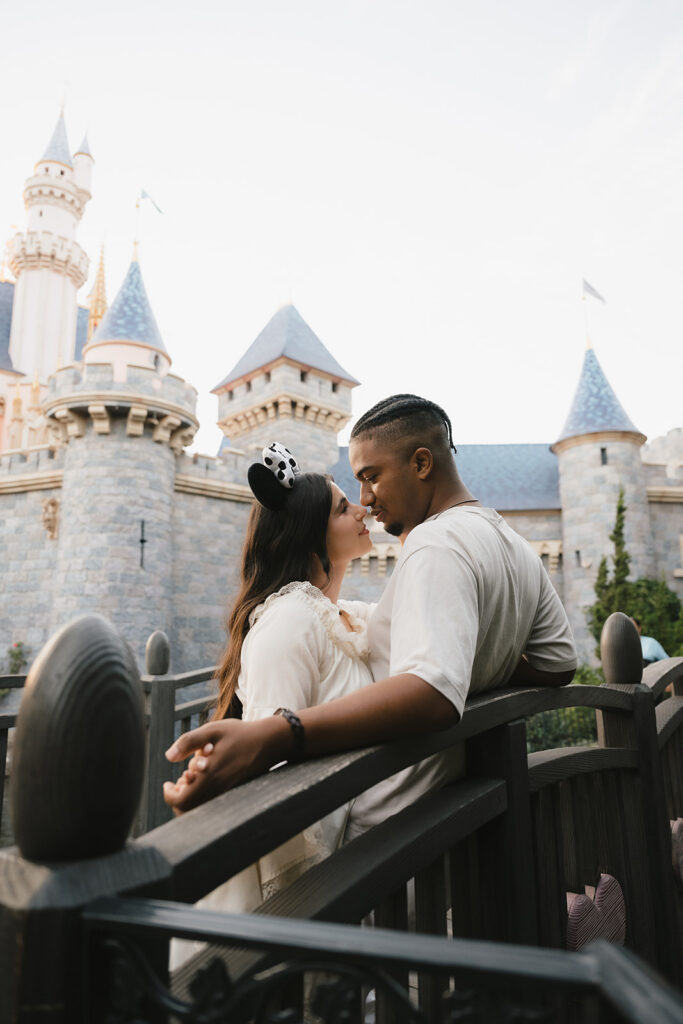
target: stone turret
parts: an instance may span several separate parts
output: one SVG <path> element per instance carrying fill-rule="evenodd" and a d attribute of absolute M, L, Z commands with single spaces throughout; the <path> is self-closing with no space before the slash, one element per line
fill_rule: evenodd
<path fill-rule="evenodd" d="M 105 615 L 121 630 L 142 662 L 145 642 L 155 628 L 171 629 L 173 581 L 172 512 L 177 457 L 191 441 L 197 428 L 195 388 L 168 371 L 171 362 L 162 340 L 143 285 L 138 262 L 134 261 L 120 290 L 86 350 L 83 365 L 66 366 L 52 375 L 43 408 L 54 441 L 64 452 L 55 593 L 50 624 L 51 631 L 89 610 Z"/>
<path fill-rule="evenodd" d="M 591 661 L 593 645 L 587 634 L 584 609 L 595 601 L 594 584 L 600 559 L 614 550 L 608 536 L 613 531 L 618 493 L 623 487 L 627 509 L 625 533 L 626 548 L 631 553 L 631 576 L 651 575 L 654 568 L 650 521 L 645 478 L 640 449 L 647 439 L 634 425 L 616 397 L 592 348 L 588 346 L 574 399 L 562 432 L 552 448 L 559 460 L 559 483 L 562 514 L 564 587 L 564 602 L 579 646 L 580 660 Z"/>
<path fill-rule="evenodd" d="M 219 425 L 230 442 L 234 441 L 250 456 L 275 438 L 295 451 L 300 463 L 306 470 L 327 471 L 338 459 L 338 433 L 351 417 L 351 389 L 359 384 L 336 360 L 306 323 L 293 305 L 287 305 L 276 313 L 230 372 L 212 391 L 219 396 Z"/>
<path fill-rule="evenodd" d="M 31 378 L 37 373 L 42 384 L 57 366 L 71 362 L 74 358 L 77 314 L 77 292 L 87 278 L 89 261 L 86 254 L 76 241 L 76 230 L 90 197 L 91 154 L 80 151 L 73 159 L 70 154 L 64 119 L 61 115 L 43 156 L 35 166 L 33 175 L 26 180 L 24 191 L 24 202 L 27 212 L 27 231 L 16 235 L 9 244 L 9 265 L 16 279 L 9 350 L 13 366 Z"/>

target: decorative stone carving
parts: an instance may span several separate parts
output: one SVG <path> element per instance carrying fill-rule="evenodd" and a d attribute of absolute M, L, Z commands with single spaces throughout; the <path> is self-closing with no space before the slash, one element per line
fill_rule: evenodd
<path fill-rule="evenodd" d="M 59 511 L 60 503 L 58 498 L 51 497 L 42 501 L 42 523 L 46 530 L 49 539 L 53 540 L 57 539 L 59 522 Z"/>
<path fill-rule="evenodd" d="M 182 454 L 184 448 L 190 445 L 197 431 L 193 425 L 180 427 L 173 431 L 170 437 L 169 444 L 176 455 Z"/>
<path fill-rule="evenodd" d="M 142 436 L 144 431 L 144 426 L 147 415 L 147 410 L 145 406 L 135 404 L 130 407 L 127 419 L 126 434 L 129 436 Z"/>
<path fill-rule="evenodd" d="M 81 416 L 69 409 L 61 408 L 55 411 L 54 415 L 56 419 L 65 425 L 66 429 L 67 441 L 71 438 L 79 438 L 84 436 L 86 423 L 85 419 Z"/>
<path fill-rule="evenodd" d="M 110 434 L 110 418 L 105 405 L 100 403 L 96 403 L 88 406 L 88 412 L 92 419 L 95 432 L 99 434 Z"/>
<path fill-rule="evenodd" d="M 154 428 L 152 436 L 153 440 L 158 443 L 169 443 L 172 432 L 176 430 L 182 422 L 178 416 L 171 415 L 167 415 L 160 420 Z"/>

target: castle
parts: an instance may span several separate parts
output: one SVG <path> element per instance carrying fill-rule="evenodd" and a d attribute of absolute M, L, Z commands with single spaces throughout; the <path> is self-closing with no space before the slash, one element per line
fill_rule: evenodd
<path fill-rule="evenodd" d="M 21 640 L 31 659 L 54 631 L 79 613 L 98 610 L 117 625 L 141 661 L 147 636 L 160 627 L 169 635 L 175 672 L 215 663 L 223 646 L 226 607 L 237 585 L 241 544 L 251 500 L 245 471 L 265 443 L 277 438 L 291 448 L 306 468 L 330 472 L 347 493 L 357 496 L 346 450 L 338 447 L 338 433 L 351 417 L 351 391 L 358 382 L 342 367 L 291 305 L 278 311 L 232 369 L 214 388 L 224 440 L 216 457 L 186 454 L 197 428 L 195 388 L 175 374 L 147 296 L 136 255 L 114 301 L 107 308 L 102 255 L 87 304 L 78 305 L 77 294 L 88 278 L 89 259 L 75 240 L 78 224 L 90 199 L 93 162 L 87 140 L 71 155 L 62 115 L 50 141 L 23 188 L 28 225 L 8 243 L 8 263 L 13 279 L 0 273 L 0 556 L 2 560 L 0 651 Z M 567 608 L 583 662 L 593 655 L 582 609 L 593 601 L 593 585 L 601 556 L 608 553 L 619 487 L 623 487 L 627 506 L 626 543 L 632 558 L 632 574 L 660 577 L 683 598 L 683 429 L 674 429 L 649 445 L 618 402 L 591 347 L 587 349 L 572 408 L 559 438 L 552 444 L 461 445 L 456 462 L 470 490 L 485 504 L 497 508 L 538 552 Z M 398 542 L 372 523 L 373 551 L 353 566 L 345 583 L 345 596 L 377 599 L 399 550 Z"/>

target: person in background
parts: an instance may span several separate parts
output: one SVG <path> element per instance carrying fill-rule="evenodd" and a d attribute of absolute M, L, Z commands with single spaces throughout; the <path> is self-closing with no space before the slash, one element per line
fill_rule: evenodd
<path fill-rule="evenodd" d="M 632 616 L 631 620 L 635 625 L 640 637 L 643 666 L 644 667 L 654 662 L 667 659 L 669 657 L 660 643 L 655 638 L 648 636 L 643 636 L 641 624 L 637 618 Z"/>

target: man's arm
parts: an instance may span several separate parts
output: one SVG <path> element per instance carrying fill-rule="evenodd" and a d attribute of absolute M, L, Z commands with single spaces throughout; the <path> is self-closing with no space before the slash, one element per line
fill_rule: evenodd
<path fill-rule="evenodd" d="M 516 686 L 542 686 L 559 687 L 569 684 L 575 676 L 575 668 L 554 672 L 535 668 L 530 665 L 523 654 L 520 660 L 508 681 L 509 685 Z"/>
<path fill-rule="evenodd" d="M 442 730 L 457 723 L 459 715 L 451 702 L 429 684 L 415 675 L 406 673 L 377 682 L 334 701 L 298 712 L 305 733 L 304 754 L 311 758 L 397 739 L 403 736 Z M 223 792 L 266 771 L 275 764 L 291 757 L 294 750 L 293 734 L 289 723 L 279 715 L 256 721 L 244 722 L 229 719 L 210 723 L 181 736 L 166 753 L 167 759 L 177 763 L 195 754 L 189 769 L 197 768 L 197 759 L 205 762 L 202 771 L 192 771 L 192 781 L 186 784 L 165 783 L 164 799 L 177 812 L 186 811 Z M 201 751 L 209 743 L 214 745 L 210 755 L 203 758 Z"/>

